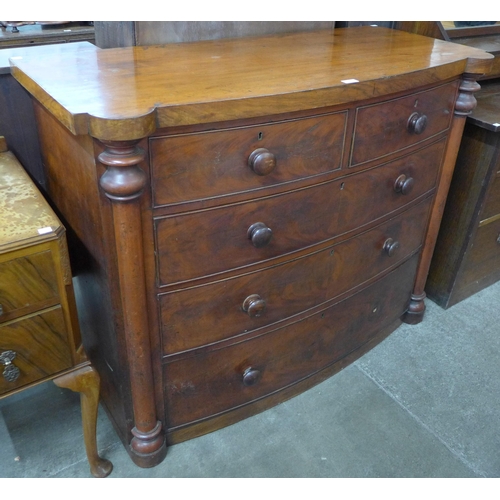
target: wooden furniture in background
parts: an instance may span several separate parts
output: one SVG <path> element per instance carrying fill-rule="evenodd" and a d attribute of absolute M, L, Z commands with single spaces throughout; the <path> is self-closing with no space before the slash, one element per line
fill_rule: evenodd
<path fill-rule="evenodd" d="M 462 28 L 450 28 L 446 22 L 446 37 L 456 43 L 484 50 L 495 56 L 491 69 L 480 77 L 482 89 L 476 94 L 478 105 L 468 118 L 446 207 L 426 287 L 429 297 L 446 309 L 500 279 L 500 246 L 497 240 L 500 233 L 498 218 L 500 211 L 500 191 L 496 173 L 500 170 L 499 156 L 500 90 L 500 24 L 493 25 Z"/>
<path fill-rule="evenodd" d="M 295 32 L 300 31 L 324 29 L 333 29 L 335 23 L 331 21 L 203 21 L 196 22 L 192 21 L 95 21 L 95 44 L 101 48 L 108 48 L 165 44 L 227 38 L 233 38 Z"/>
<path fill-rule="evenodd" d="M 482 88 L 477 96 L 478 104 L 473 113 L 467 120 L 440 232 L 426 287 L 427 295 L 446 309 L 500 279 L 500 81 L 494 80 L 482 83 Z"/>
<path fill-rule="evenodd" d="M 393 21 L 390 26 L 391 28 L 452 42 L 480 49 L 490 53 L 495 56 L 494 60 L 489 71 L 477 79 L 480 80 L 496 78 L 500 77 L 500 22 L 483 26 L 463 27 L 455 27 L 453 22 L 427 21 Z"/>
<path fill-rule="evenodd" d="M 496 78 L 500 77 L 500 24 L 497 23 L 493 25 L 464 28 L 447 29 L 446 32 L 449 37 L 450 41 L 468 46 L 477 48 L 488 52 L 494 55 L 495 59 L 489 72 L 482 76 L 480 80 Z"/>
<path fill-rule="evenodd" d="M 49 195 L 75 236 L 71 249 L 80 262 L 74 283 L 85 347 L 102 379 L 102 398 L 120 436 L 135 463 L 146 468 L 159 463 L 166 455 L 166 446 L 225 426 L 276 404 L 312 386 L 352 362 L 404 322 L 421 322 L 424 310 L 424 285 L 466 117 L 474 106 L 475 77 L 488 70 L 491 56 L 478 50 L 389 29 L 364 27 L 148 47 L 67 52 L 13 61 L 12 74 L 33 96 Z"/>
<path fill-rule="evenodd" d="M 71 22 L 58 24 L 54 23 L 34 23 L 26 25 L 21 22 L 4 22 L 8 25 L 0 27 L 0 49 L 7 48 L 36 46 L 39 45 L 78 42 L 87 41 L 93 43 L 95 40 L 94 27 L 85 22 Z M 19 27 L 16 29 L 11 27 L 17 24 Z"/>
<path fill-rule="evenodd" d="M 0 138 L 0 399 L 50 379 L 60 386 L 80 392 L 85 446 L 92 474 L 98 477 L 108 476 L 112 469 L 112 464 L 98 456 L 96 441 L 96 426 L 99 396 L 99 376 L 87 359 L 81 347 L 80 333 L 77 320 L 64 228 L 13 154 L 7 148 L 4 138 Z"/>
<path fill-rule="evenodd" d="M 16 59 L 28 55 L 35 56 L 40 53 L 46 54 L 49 49 L 60 53 L 72 44 L 55 44 L 48 45 L 0 49 L 0 136 L 5 137 L 11 151 L 43 192 L 45 191 L 45 175 L 42 162 L 33 108 L 30 95 L 10 74 L 10 58 Z M 78 48 L 82 50 L 93 45 L 88 42 L 74 42 L 73 50 Z"/>

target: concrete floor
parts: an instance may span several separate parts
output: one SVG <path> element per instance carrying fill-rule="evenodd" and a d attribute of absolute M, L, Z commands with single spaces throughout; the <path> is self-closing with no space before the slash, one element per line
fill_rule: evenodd
<path fill-rule="evenodd" d="M 100 411 L 98 426 L 98 444 L 101 455 L 114 463 L 114 469 L 110 476 L 116 478 L 212 478 L 290 478 L 295 477 L 318 478 L 415 478 L 432 477 L 451 478 L 500 477 L 500 311 L 500 282 L 466 300 L 445 312 L 429 300 L 425 320 L 419 325 L 401 327 L 382 343 L 355 363 L 323 383 L 281 405 L 234 425 L 202 437 L 171 447 L 164 463 L 152 469 L 140 469 L 131 462 L 104 412 Z M 78 395 L 48 383 L 0 401 L 0 478 L 86 478 L 90 476 L 83 445 Z"/>

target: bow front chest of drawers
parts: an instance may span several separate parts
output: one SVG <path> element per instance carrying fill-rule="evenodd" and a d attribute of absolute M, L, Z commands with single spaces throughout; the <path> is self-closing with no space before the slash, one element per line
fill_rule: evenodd
<path fill-rule="evenodd" d="M 285 400 L 338 371 L 372 347 L 404 321 L 416 324 L 424 314 L 424 285 L 466 115 L 474 108 L 475 77 L 487 69 L 491 56 L 478 50 L 386 29 L 368 27 L 162 46 L 99 50 L 92 47 L 12 61 L 12 75 L 32 94 L 50 195 L 72 235 L 77 301 L 85 347 L 101 376 L 103 401 L 134 462 L 151 467 L 164 458 L 166 446 L 222 427 Z"/>

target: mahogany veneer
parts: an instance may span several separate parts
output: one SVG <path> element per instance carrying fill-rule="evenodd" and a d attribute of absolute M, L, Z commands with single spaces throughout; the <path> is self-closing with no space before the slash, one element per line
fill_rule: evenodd
<path fill-rule="evenodd" d="M 488 69 L 491 56 L 479 50 L 383 28 L 366 27 L 162 46 L 102 50 L 90 48 L 13 61 L 12 74 L 33 96 L 50 196 L 70 229 L 79 313 L 85 345 L 102 378 L 103 400 L 135 464 L 149 468 L 164 458 L 167 445 L 208 432 L 274 405 L 312 386 L 356 359 L 405 321 L 420 322 L 424 311 L 424 286 L 465 120 L 474 105 L 475 77 Z"/>

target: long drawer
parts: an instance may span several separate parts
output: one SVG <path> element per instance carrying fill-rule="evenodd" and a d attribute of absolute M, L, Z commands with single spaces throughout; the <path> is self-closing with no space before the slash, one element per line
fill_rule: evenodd
<path fill-rule="evenodd" d="M 248 191 L 320 174 L 339 169 L 341 165 L 347 111 L 303 119 L 231 129 L 154 138 L 150 139 L 150 147 L 153 193 L 153 205 L 158 206 L 208 198 L 237 192 Z"/>
<path fill-rule="evenodd" d="M 427 139 L 445 130 L 449 127 L 452 117 L 457 89 L 457 83 L 453 82 L 428 91 L 421 92 L 408 96 L 358 108 L 356 112 L 356 120 L 355 131 L 350 162 L 352 166 L 385 156 L 391 153 L 402 150 Z"/>
<path fill-rule="evenodd" d="M 251 402 L 291 385 L 319 371 L 342 358 L 373 338 L 379 329 L 393 322 L 405 312 L 408 302 L 418 260 L 417 255 L 371 286 L 345 300 L 294 324 L 250 340 L 244 340 L 229 347 L 201 352 L 194 356 L 165 364 L 164 371 L 167 426 L 172 428 L 200 420 Z"/>
<path fill-rule="evenodd" d="M 57 280 L 52 256 L 50 251 L 44 251 L 0 263 L 0 323 L 43 308 L 58 303 L 58 291 Z"/>
<path fill-rule="evenodd" d="M 402 208 L 431 190 L 435 186 L 445 142 L 440 141 L 411 155 L 386 164 L 382 166 L 311 187 L 263 199 L 206 210 L 165 217 L 157 217 L 154 222 L 158 280 L 160 286 L 211 275 L 261 262 L 308 247 L 317 243 L 331 239 L 374 221 Z"/>
<path fill-rule="evenodd" d="M 420 247 L 427 222 L 431 199 L 427 198 L 412 209 L 385 223 L 355 237 L 293 261 L 252 273 L 201 286 L 178 290 L 160 295 L 161 327 L 163 350 L 164 354 L 180 352 L 261 328 L 325 303 L 374 277 L 407 258 Z"/>
<path fill-rule="evenodd" d="M 37 381 L 66 369 L 71 368 L 72 364 L 71 352 L 68 346 L 67 332 L 61 306 L 56 306 L 41 313 L 28 316 L 0 325 L 0 355 L 13 351 L 16 355 L 11 364 L 19 369 L 19 375 L 13 380 L 8 380 L 6 375 L 2 376 L 8 366 L 4 363 L 0 363 L 0 395 L 9 391 Z"/>

